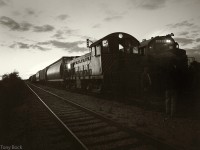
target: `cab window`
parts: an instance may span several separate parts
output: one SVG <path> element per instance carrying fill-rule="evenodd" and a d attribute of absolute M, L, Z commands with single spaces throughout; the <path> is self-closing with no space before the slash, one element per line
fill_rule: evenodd
<path fill-rule="evenodd" d="M 139 54 L 138 47 L 136 46 L 134 46 L 136 45 L 132 43 L 134 42 L 129 39 L 123 39 L 119 41 L 119 52 L 123 53 L 132 54 Z"/>
<path fill-rule="evenodd" d="M 92 47 L 92 56 L 95 56 L 95 47 Z"/>
<path fill-rule="evenodd" d="M 96 48 L 96 56 L 100 56 L 101 52 L 101 45 L 97 45 Z"/>
<path fill-rule="evenodd" d="M 102 52 L 105 53 L 109 53 L 110 52 L 109 49 L 109 45 L 108 40 L 103 40 L 102 43 Z"/>
<path fill-rule="evenodd" d="M 138 47 L 133 47 L 133 54 L 139 54 L 139 52 Z"/>
<path fill-rule="evenodd" d="M 119 50 L 120 52 L 124 52 L 124 46 L 121 44 L 119 44 Z"/>
<path fill-rule="evenodd" d="M 143 47 L 139 49 L 139 54 L 141 55 L 145 55 L 146 47 Z"/>

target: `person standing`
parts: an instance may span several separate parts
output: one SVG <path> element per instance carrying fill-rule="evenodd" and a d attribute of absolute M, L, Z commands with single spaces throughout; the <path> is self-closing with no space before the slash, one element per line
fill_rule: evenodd
<path fill-rule="evenodd" d="M 166 75 L 165 83 L 166 87 L 165 94 L 165 108 L 167 117 L 173 117 L 176 112 L 177 98 L 179 84 L 179 80 L 178 71 L 177 67 L 175 63 L 173 63 L 169 65 L 166 72 L 165 77 Z"/>
<path fill-rule="evenodd" d="M 149 98 L 150 90 L 152 83 L 151 78 L 149 73 L 149 69 L 148 67 L 144 67 L 144 68 L 141 78 L 141 83 L 143 100 L 145 101 L 147 108 L 149 104 Z"/>

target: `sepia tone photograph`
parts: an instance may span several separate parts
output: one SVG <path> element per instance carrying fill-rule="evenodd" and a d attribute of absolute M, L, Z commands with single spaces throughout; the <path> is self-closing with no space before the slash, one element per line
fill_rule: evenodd
<path fill-rule="evenodd" d="M 0 150 L 200 150 L 200 12 L 200 0 L 194 0 L 60 0 L 0 0 Z"/>

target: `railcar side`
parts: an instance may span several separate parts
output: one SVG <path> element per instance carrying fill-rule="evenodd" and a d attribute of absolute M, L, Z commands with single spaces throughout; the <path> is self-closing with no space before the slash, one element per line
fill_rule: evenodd
<path fill-rule="evenodd" d="M 67 70 L 67 66 L 68 62 L 74 58 L 75 57 L 63 57 L 61 58 L 55 62 L 51 64 L 44 69 L 45 73 L 45 80 L 46 82 L 51 84 L 64 86 L 65 84 L 65 75 Z"/>
<path fill-rule="evenodd" d="M 39 81 L 44 83 L 46 80 L 46 74 L 47 68 L 45 68 L 39 71 Z"/>
<path fill-rule="evenodd" d="M 29 80 L 31 81 L 29 82 L 36 82 L 36 74 L 35 74 L 31 76 L 30 76 Z"/>
<path fill-rule="evenodd" d="M 39 82 L 40 80 L 40 76 L 39 71 L 38 71 L 35 76 L 36 76 L 36 82 Z"/>

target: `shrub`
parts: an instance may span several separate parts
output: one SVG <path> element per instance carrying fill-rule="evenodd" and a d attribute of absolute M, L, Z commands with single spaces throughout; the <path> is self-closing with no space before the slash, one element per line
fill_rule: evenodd
<path fill-rule="evenodd" d="M 4 104 L 4 107 L 11 107 L 16 106 L 22 103 L 25 96 L 25 85 L 23 80 L 19 77 L 18 72 L 14 72 L 9 74 L 4 74 L 2 77 L 2 88 L 1 86 L 2 92 L 2 98 L 4 99 L 1 99 L 3 104 Z"/>

